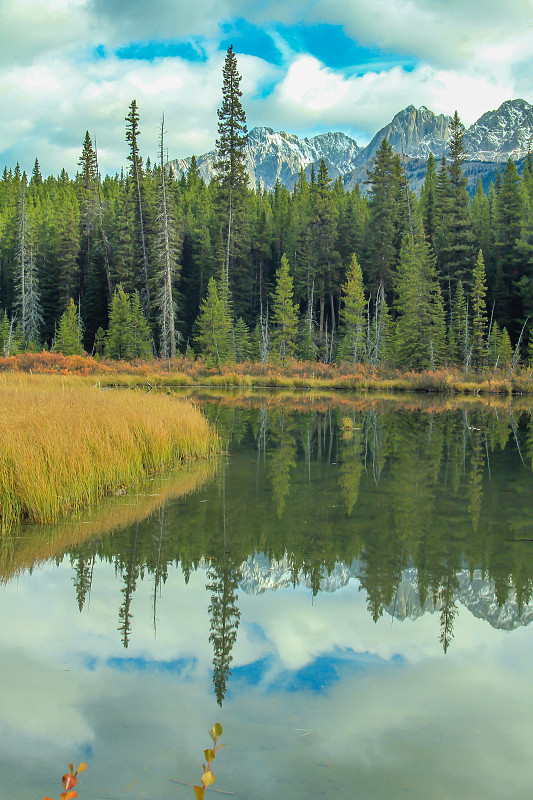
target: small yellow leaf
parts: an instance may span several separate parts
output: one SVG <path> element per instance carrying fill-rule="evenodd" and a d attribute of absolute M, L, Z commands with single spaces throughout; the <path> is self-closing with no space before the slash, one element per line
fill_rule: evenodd
<path fill-rule="evenodd" d="M 85 762 L 81 762 L 78 767 L 77 772 L 78 773 L 85 771 L 87 768 L 87 766 Z"/>
<path fill-rule="evenodd" d="M 195 785 L 194 788 L 196 800 L 203 800 L 205 792 L 205 788 Z"/>
<path fill-rule="evenodd" d="M 206 761 L 210 762 L 211 761 L 215 758 L 215 754 L 212 749 L 208 749 L 204 750 L 204 755 L 206 759 Z"/>
<path fill-rule="evenodd" d="M 212 772 L 211 770 L 206 770 L 202 776 L 201 780 L 204 787 L 206 788 L 215 782 L 215 776 Z"/>
<path fill-rule="evenodd" d="M 217 737 L 221 736 L 223 729 L 220 723 L 215 723 L 213 727 L 213 731 Z"/>

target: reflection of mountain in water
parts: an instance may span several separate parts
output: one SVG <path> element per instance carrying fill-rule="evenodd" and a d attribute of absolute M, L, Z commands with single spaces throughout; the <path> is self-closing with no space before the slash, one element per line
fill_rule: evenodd
<path fill-rule="evenodd" d="M 519 609 L 515 591 L 511 589 L 505 603 L 498 605 L 494 582 L 483 577 L 481 570 L 475 570 L 471 579 L 469 570 L 465 568 L 456 573 L 459 586 L 454 598 L 476 617 L 487 621 L 494 628 L 509 630 L 528 625 L 533 619 L 533 601 Z M 246 594 L 257 594 L 298 585 L 312 588 L 310 578 L 301 571 L 295 576 L 288 555 L 280 560 L 270 560 L 263 554 L 256 554 L 242 565 L 240 587 Z M 416 568 L 411 567 L 402 571 L 402 575 L 393 604 L 387 606 L 383 609 L 400 621 L 408 618 L 414 620 L 426 613 L 433 613 L 442 611 L 442 600 L 429 595 L 421 607 L 418 588 L 418 574 Z M 331 574 L 324 576 L 320 583 L 320 591 L 333 592 L 345 586 L 352 580 L 358 580 L 364 576 L 364 563 L 355 561 L 350 565 L 337 563 Z"/>

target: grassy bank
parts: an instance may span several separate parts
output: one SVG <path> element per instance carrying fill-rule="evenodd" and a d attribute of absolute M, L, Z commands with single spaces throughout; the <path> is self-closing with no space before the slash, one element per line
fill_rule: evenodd
<path fill-rule="evenodd" d="M 152 477 L 137 488 L 121 496 L 110 496 L 58 523 L 35 526 L 17 525 L 0 537 L 0 585 L 52 558 L 61 558 L 67 549 L 82 546 L 88 539 L 104 537 L 116 531 L 142 522 L 163 506 L 166 502 L 187 496 L 199 490 L 214 478 L 219 460 L 210 458 L 184 464 L 177 468 Z"/>
<path fill-rule="evenodd" d="M 362 392 L 424 392 L 450 394 L 533 394 L 533 369 L 521 367 L 511 374 L 509 369 L 480 373 L 467 373 L 452 367 L 423 372 L 404 372 L 384 367 L 373 369 L 367 365 L 327 365 L 320 362 L 305 362 L 293 360 L 282 366 L 270 364 L 264 366 L 256 362 L 228 365 L 220 369 L 208 368 L 201 361 L 179 357 L 170 362 L 166 360 L 120 362 L 83 356 L 64 356 L 60 354 L 44 352 L 40 353 L 27 353 L 0 359 L 0 372 L 21 372 L 70 376 L 79 375 L 92 377 L 99 386 L 190 386 L 276 388 L 328 390 L 346 390 Z"/>
<path fill-rule="evenodd" d="M 190 403 L 159 393 L 105 391 L 82 378 L 66 378 L 59 376 L 23 375 L 15 373 L 0 376 L 0 403 L 2 410 L 0 422 L 0 516 L 3 529 L 20 519 L 39 522 L 56 521 L 65 513 L 77 510 L 98 500 L 111 491 L 137 485 L 150 473 L 160 471 L 186 459 L 209 456 L 219 447 L 217 437 L 197 408 Z"/>

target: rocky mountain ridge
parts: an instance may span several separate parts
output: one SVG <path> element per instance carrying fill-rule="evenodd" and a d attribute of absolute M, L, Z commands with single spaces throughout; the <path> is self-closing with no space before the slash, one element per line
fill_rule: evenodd
<path fill-rule="evenodd" d="M 391 122 L 379 131 L 365 147 L 361 147 L 354 139 L 341 132 L 331 132 L 308 138 L 301 139 L 295 135 L 265 127 L 256 127 L 250 131 L 246 148 L 246 164 L 251 186 L 261 186 L 268 190 L 272 189 L 277 181 L 292 189 L 302 168 L 309 178 L 312 167 L 317 171 L 320 160 L 325 160 L 330 176 L 334 180 L 340 176 L 346 189 L 352 189 L 358 182 L 363 192 L 367 172 L 383 139 L 387 139 L 395 152 L 402 153 L 411 187 L 416 192 L 423 179 L 427 158 L 431 152 L 438 161 L 446 153 L 451 117 L 442 114 L 436 115 L 424 106 L 417 109 L 412 104 L 395 115 Z M 533 142 L 533 106 L 521 98 L 504 102 L 498 109 L 486 112 L 466 130 L 465 143 L 469 158 L 464 167 L 471 188 L 477 183 L 477 178 L 481 177 L 485 186 L 494 178 L 498 163 L 504 163 L 509 157 L 521 164 Z M 197 157 L 197 164 L 201 175 L 207 183 L 214 177 L 216 156 L 214 150 Z M 191 158 L 170 160 L 169 168 L 173 177 L 178 178 L 190 168 Z"/>
<path fill-rule="evenodd" d="M 529 624 L 533 619 L 533 602 L 518 608 L 515 592 L 511 589 L 507 601 L 501 606 L 497 603 L 494 583 L 483 576 L 480 570 L 475 570 L 471 579 L 469 569 L 465 568 L 457 572 L 458 588 L 455 594 L 455 601 L 466 608 L 476 617 L 485 620 L 495 629 L 512 630 Z M 240 587 L 246 594 L 259 594 L 293 586 L 294 580 L 288 557 L 279 560 L 270 560 L 263 554 L 256 554 L 242 565 Z M 412 566 L 402 570 L 402 577 L 393 603 L 385 608 L 386 613 L 399 620 L 416 619 L 426 613 L 435 613 L 441 610 L 440 600 L 428 597 L 421 606 L 418 590 L 417 570 Z M 320 582 L 320 592 L 333 592 L 345 586 L 351 581 L 364 582 L 365 571 L 363 562 L 354 561 L 351 565 L 337 563 L 330 575 L 324 575 Z M 311 588 L 309 577 L 299 572 L 295 583 Z"/>

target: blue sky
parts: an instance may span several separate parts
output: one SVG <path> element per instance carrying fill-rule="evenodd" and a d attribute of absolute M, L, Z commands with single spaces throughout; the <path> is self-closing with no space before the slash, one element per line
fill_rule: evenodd
<path fill-rule="evenodd" d="M 102 169 L 113 172 L 125 164 L 124 117 L 134 97 L 140 110 L 143 156 L 155 158 L 160 115 L 165 112 L 169 156 L 178 157 L 212 150 L 217 133 L 216 109 L 220 103 L 221 70 L 227 47 L 233 43 L 242 77 L 243 101 L 249 126 L 264 125 L 304 136 L 330 130 L 343 130 L 363 145 L 407 104 L 425 105 L 437 113 L 452 113 L 456 108 L 466 125 L 505 100 L 521 97 L 533 103 L 533 5 L 530 0 L 381 0 L 194 0 L 127 0 L 0 0 L 0 166 L 18 161 L 29 171 L 37 155 L 44 172 L 74 171 L 86 129 L 97 138 Z"/>

